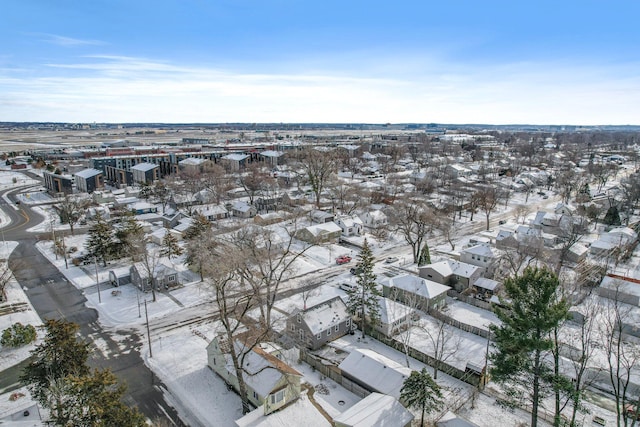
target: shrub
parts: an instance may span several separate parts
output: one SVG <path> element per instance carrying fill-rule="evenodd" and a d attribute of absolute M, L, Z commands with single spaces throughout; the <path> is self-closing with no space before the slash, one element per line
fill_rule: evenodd
<path fill-rule="evenodd" d="M 1 345 L 7 347 L 18 347 L 35 341 L 36 337 L 36 328 L 30 324 L 24 325 L 19 322 L 17 322 L 2 332 L 2 336 L 0 340 Z"/>

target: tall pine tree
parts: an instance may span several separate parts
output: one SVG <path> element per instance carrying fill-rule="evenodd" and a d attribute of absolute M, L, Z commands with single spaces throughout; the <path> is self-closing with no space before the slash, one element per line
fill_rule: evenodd
<path fill-rule="evenodd" d="M 380 321 L 380 306 L 379 300 L 381 294 L 376 283 L 376 276 L 373 272 L 374 260 L 371 250 L 365 238 L 362 250 L 359 256 L 359 260 L 356 266 L 357 286 L 347 292 L 348 296 L 347 308 L 351 314 L 360 317 L 362 333 L 363 339 L 366 335 L 365 328 L 368 322 L 369 326 L 374 326 Z"/>
<path fill-rule="evenodd" d="M 408 407 L 414 408 L 420 410 L 421 414 L 421 419 L 420 426 L 424 426 L 424 419 L 425 415 L 432 412 L 440 407 L 443 403 L 441 389 L 435 381 L 429 374 L 425 367 L 420 371 L 412 371 L 409 377 L 406 378 L 400 391 L 400 401 Z"/>
<path fill-rule="evenodd" d="M 519 277 L 505 279 L 504 286 L 507 297 L 501 301 L 504 307 L 495 307 L 496 316 L 503 322 L 500 326 L 493 325 L 491 329 L 494 334 L 494 344 L 497 350 L 490 356 L 493 366 L 491 370 L 492 378 L 497 382 L 503 384 L 509 395 L 516 397 L 526 396 L 532 404 L 531 427 L 537 427 L 539 402 L 552 388 L 555 377 L 550 366 L 543 361 L 553 347 L 552 332 L 567 318 L 568 304 L 560 295 L 560 285 L 557 277 L 550 269 L 528 267 Z"/>
<path fill-rule="evenodd" d="M 85 246 L 90 256 L 102 261 L 104 266 L 106 267 L 106 263 L 113 253 L 116 242 L 115 239 L 115 231 L 112 225 L 99 213 L 97 213 L 94 219 L 94 223 L 89 230 L 87 242 Z"/>

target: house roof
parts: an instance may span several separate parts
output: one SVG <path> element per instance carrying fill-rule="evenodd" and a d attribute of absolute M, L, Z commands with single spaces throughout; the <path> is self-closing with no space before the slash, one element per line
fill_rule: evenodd
<path fill-rule="evenodd" d="M 366 349 L 355 349 L 340 363 L 339 368 L 345 373 L 354 378 L 372 390 L 398 398 L 405 379 L 409 377 L 412 370 L 372 350 Z"/>
<path fill-rule="evenodd" d="M 102 174 L 102 171 L 96 169 L 88 168 L 75 173 L 75 176 L 83 178 L 90 178 L 97 175 Z"/>
<path fill-rule="evenodd" d="M 245 160 L 250 155 L 233 153 L 234 154 L 229 154 L 222 157 L 222 159 L 226 160 L 239 161 Z"/>
<path fill-rule="evenodd" d="M 403 275 L 396 276 L 382 282 L 383 286 L 386 286 L 390 288 L 395 287 L 404 291 L 412 293 L 428 299 L 434 298 L 448 291 L 450 287 L 428 280 L 412 274 L 405 274 Z"/>
<path fill-rule="evenodd" d="M 312 234 L 312 235 L 317 236 L 325 232 L 331 233 L 332 232 L 342 232 L 341 228 L 333 222 L 327 222 L 306 227 L 306 230 Z"/>
<path fill-rule="evenodd" d="M 304 424 L 311 427 L 331 427 L 332 425 L 318 410 L 310 401 L 306 394 L 301 394 L 299 399 L 279 410 L 266 415 L 262 406 L 254 410 L 234 422 L 239 427 L 299 427 L 302 419 Z"/>
<path fill-rule="evenodd" d="M 477 255 L 489 257 L 493 257 L 494 255 L 493 251 L 491 247 L 485 244 L 479 244 L 474 246 L 467 248 L 462 251 L 467 253 Z"/>
<path fill-rule="evenodd" d="M 437 427 L 478 427 L 478 425 L 459 417 L 452 413 L 453 412 L 448 411 L 436 424 Z"/>
<path fill-rule="evenodd" d="M 179 165 L 190 165 L 197 166 L 202 164 L 206 162 L 208 160 L 200 158 L 190 157 L 189 157 L 178 162 Z"/>
<path fill-rule="evenodd" d="M 314 335 L 315 335 L 342 322 L 351 317 L 343 300 L 338 296 L 309 308 L 307 310 L 301 311 L 295 314 L 301 316 L 303 321 Z"/>
<path fill-rule="evenodd" d="M 414 419 L 413 415 L 398 402 L 394 397 L 378 393 L 372 393 L 350 408 L 338 416 L 334 418 L 334 422 L 353 427 L 386 426 L 403 426 L 408 424 Z"/>
<path fill-rule="evenodd" d="M 266 157 L 270 157 L 274 158 L 282 156 L 284 153 L 280 151 L 269 150 L 265 150 L 265 151 L 260 152 L 261 155 Z"/>
<path fill-rule="evenodd" d="M 478 287 L 492 291 L 496 291 L 495 290 L 500 284 L 500 282 L 490 279 L 482 277 L 477 279 L 474 285 Z"/>
<path fill-rule="evenodd" d="M 247 212 L 249 211 L 254 207 L 242 201 L 238 201 L 240 202 L 235 202 L 233 205 L 233 209 L 242 212 Z"/>
<path fill-rule="evenodd" d="M 220 214 L 224 214 L 228 213 L 227 209 L 222 205 L 216 205 L 208 204 L 206 205 L 201 205 L 193 208 L 193 211 L 195 211 L 206 217 L 208 216 Z"/>
<path fill-rule="evenodd" d="M 396 321 L 401 320 L 405 318 L 410 315 L 413 311 L 410 307 L 392 300 L 388 298 L 382 297 L 378 297 L 379 311 L 380 318 L 380 322 L 384 324 L 391 324 Z"/>
<path fill-rule="evenodd" d="M 359 217 L 355 215 L 351 216 L 346 215 L 341 217 L 337 219 L 346 227 L 352 227 L 358 224 L 362 225 L 362 221 Z"/>
<path fill-rule="evenodd" d="M 131 167 L 131 170 L 143 171 L 144 172 L 155 169 L 155 168 L 159 168 L 159 166 L 155 164 L 151 163 L 140 163 L 136 165 Z"/>

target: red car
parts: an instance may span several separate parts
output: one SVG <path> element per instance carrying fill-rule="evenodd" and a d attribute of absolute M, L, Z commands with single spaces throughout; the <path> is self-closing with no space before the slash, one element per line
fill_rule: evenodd
<path fill-rule="evenodd" d="M 352 259 L 351 257 L 346 255 L 343 255 L 336 258 L 336 264 L 340 265 L 343 264 L 349 263 Z"/>

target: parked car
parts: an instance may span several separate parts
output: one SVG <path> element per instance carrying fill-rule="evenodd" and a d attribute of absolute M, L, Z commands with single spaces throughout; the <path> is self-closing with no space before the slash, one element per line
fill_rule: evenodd
<path fill-rule="evenodd" d="M 387 259 L 386 257 L 385 263 L 389 264 L 392 263 L 396 262 L 400 259 L 397 257 L 388 257 Z"/>
<path fill-rule="evenodd" d="M 351 283 L 346 283 L 340 283 L 339 288 L 347 292 L 352 291 L 356 289 L 356 285 L 355 285 Z"/>
<path fill-rule="evenodd" d="M 362 272 L 362 267 L 358 266 L 350 269 L 350 273 L 353 275 L 361 274 Z"/>
<path fill-rule="evenodd" d="M 346 255 L 342 255 L 336 258 L 336 264 L 340 265 L 348 263 L 353 259 L 350 256 Z"/>

